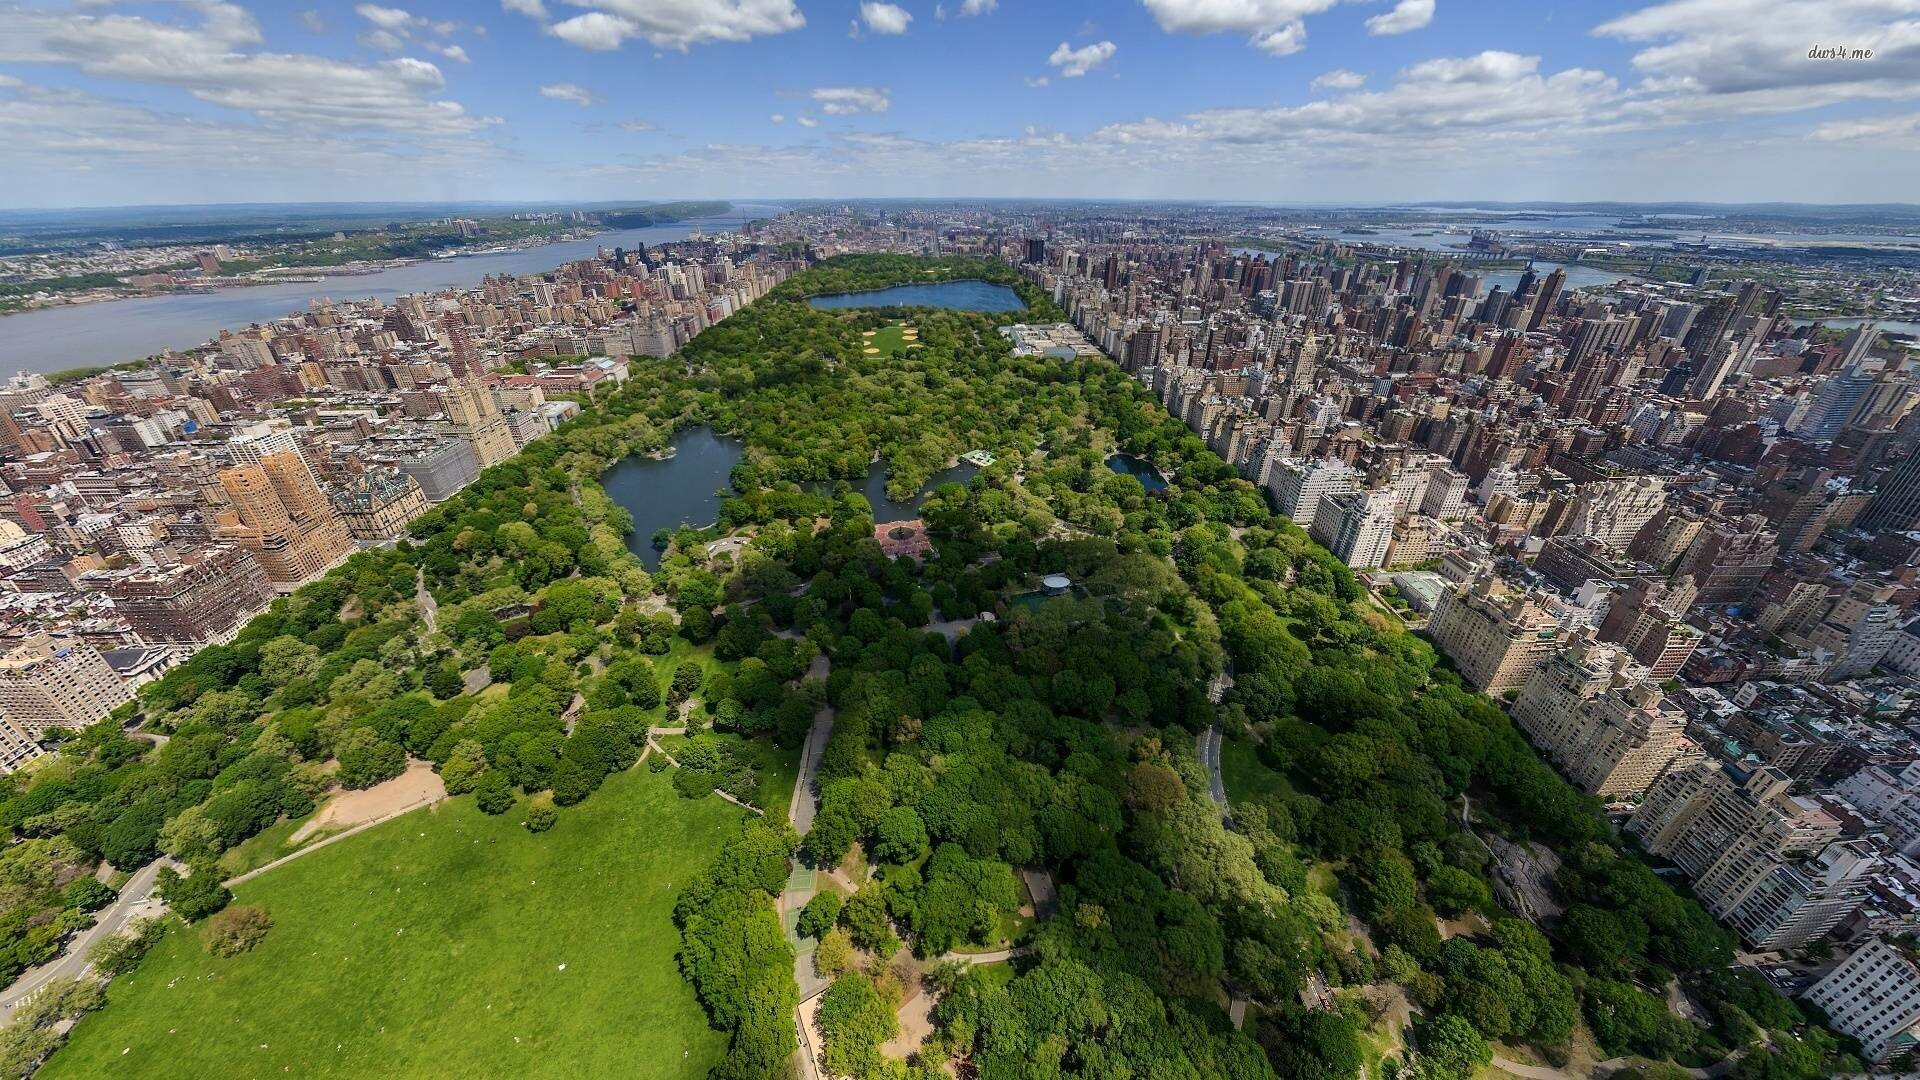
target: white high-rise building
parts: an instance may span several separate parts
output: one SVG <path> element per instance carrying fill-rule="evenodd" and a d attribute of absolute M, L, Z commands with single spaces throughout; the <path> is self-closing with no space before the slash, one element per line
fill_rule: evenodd
<path fill-rule="evenodd" d="M 1459 521 L 1465 518 L 1470 477 L 1450 467 L 1435 467 L 1431 472 L 1420 512 L 1425 516 L 1442 521 Z"/>
<path fill-rule="evenodd" d="M 1895 773 L 1879 765 L 1866 766 L 1835 785 L 1835 793 L 1885 828 L 1888 841 L 1903 855 L 1920 858 L 1920 760 Z"/>
<path fill-rule="evenodd" d="M 1397 500 L 1391 490 L 1384 489 L 1368 492 L 1344 492 L 1327 495 L 1318 502 L 1310 534 L 1351 568 L 1370 569 L 1384 565 L 1392 535 Z"/>
<path fill-rule="evenodd" d="M 1802 996 L 1825 1012 L 1834 1030 L 1859 1040 L 1866 1057 L 1877 1064 L 1913 1049 L 1920 1040 L 1920 964 L 1909 950 L 1876 938 L 1862 946 Z"/>
<path fill-rule="evenodd" d="M 1320 501 L 1329 494 L 1355 492 L 1359 491 L 1359 476 L 1353 467 L 1338 459 L 1298 460 L 1276 461 L 1269 476 L 1268 487 L 1275 499 L 1278 511 L 1304 527 L 1312 524 Z"/>

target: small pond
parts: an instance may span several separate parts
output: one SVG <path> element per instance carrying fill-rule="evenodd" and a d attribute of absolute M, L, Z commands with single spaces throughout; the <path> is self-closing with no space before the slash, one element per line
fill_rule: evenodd
<path fill-rule="evenodd" d="M 906 285 L 877 290 L 816 296 L 809 300 L 812 307 L 826 309 L 869 308 L 899 306 L 928 307 L 994 313 L 1023 310 L 1026 306 L 1014 289 L 980 280 L 962 280 L 918 285 Z"/>
<path fill-rule="evenodd" d="M 1163 475 L 1149 462 L 1133 455 L 1122 453 L 1116 453 L 1106 458 L 1106 464 L 1114 473 L 1134 476 L 1149 493 L 1165 489 L 1169 485 Z"/>
<path fill-rule="evenodd" d="M 718 520 L 722 493 L 728 486 L 731 470 L 744 454 L 742 442 L 701 427 L 682 430 L 672 441 L 673 455 L 661 458 L 634 456 L 617 463 L 603 475 L 601 482 L 610 496 L 633 515 L 635 528 L 627 543 L 649 571 L 658 569 L 662 553 L 653 546 L 653 536 L 658 529 L 674 530 L 684 525 L 705 527 Z"/>
<path fill-rule="evenodd" d="M 926 499 L 936 488 L 948 483 L 968 483 L 979 470 L 971 464 L 963 463 L 939 472 L 930 478 L 910 500 L 894 501 L 886 495 L 887 468 L 884 462 L 875 462 L 871 466 L 859 490 L 871 504 L 876 523 L 915 518 Z M 834 482 L 819 481 L 804 485 L 808 490 L 823 494 L 832 494 Z"/>

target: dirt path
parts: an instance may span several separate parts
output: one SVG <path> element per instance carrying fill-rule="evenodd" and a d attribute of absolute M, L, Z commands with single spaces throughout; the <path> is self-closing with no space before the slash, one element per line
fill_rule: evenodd
<path fill-rule="evenodd" d="M 916 980 L 910 995 L 896 1012 L 900 1032 L 880 1048 L 882 1053 L 895 1059 L 905 1059 L 917 1051 L 933 1031 L 932 1014 L 938 1000 L 937 996 L 922 988 Z"/>
<path fill-rule="evenodd" d="M 297 844 L 319 831 L 345 826 L 349 827 L 380 820 L 416 806 L 434 802 L 446 797 L 445 784 L 429 762 L 410 761 L 405 771 L 399 776 L 364 790 L 343 792 L 334 796 L 316 815 L 292 834 L 287 843 Z"/>

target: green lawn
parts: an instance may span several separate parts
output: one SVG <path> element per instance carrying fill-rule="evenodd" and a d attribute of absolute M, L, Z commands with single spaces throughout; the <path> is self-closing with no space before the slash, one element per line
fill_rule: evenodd
<path fill-rule="evenodd" d="M 862 338 L 862 348 L 874 348 L 879 350 L 880 355 L 889 356 L 904 352 L 910 343 L 904 337 L 905 325 L 900 323 L 892 323 L 878 329 L 871 338 Z"/>
<path fill-rule="evenodd" d="M 521 810 L 489 819 L 465 796 L 410 814 L 271 872 L 237 889 L 237 902 L 265 906 L 275 923 L 254 952 L 228 960 L 213 959 L 192 932 L 174 930 L 134 973 L 111 983 L 108 1007 L 83 1021 L 41 1077 L 241 1078 L 264 1077 L 597 1077 L 702 1078 L 723 1053 L 725 1037 L 712 1029 L 674 963 L 679 938 L 669 916 L 676 892 L 734 830 L 743 812 L 718 799 L 682 800 L 666 775 L 639 769 L 616 775 L 581 806 L 564 809 L 554 830 L 535 836 L 520 826 Z"/>
<path fill-rule="evenodd" d="M 1292 793 L 1292 786 L 1285 777 L 1259 760 L 1257 747 L 1248 741 L 1223 739 L 1221 747 L 1221 773 L 1230 801 L 1236 802 L 1263 799 L 1271 795 Z"/>
<path fill-rule="evenodd" d="M 304 837 L 298 846 L 291 843 L 291 836 L 310 820 L 313 815 L 306 815 L 299 818 L 280 821 L 223 853 L 217 863 L 223 877 L 231 878 L 258 868 L 289 854 L 332 833 L 343 831 L 348 825 L 317 830 Z"/>
<path fill-rule="evenodd" d="M 769 736 L 747 739 L 733 732 L 705 731 L 699 737 L 714 739 L 745 754 L 753 763 L 761 779 L 761 807 L 770 819 L 785 821 L 787 817 L 798 776 L 800 749 L 781 749 Z M 691 736 L 667 735 L 656 737 L 655 742 L 664 750 L 677 759 L 681 750 L 690 740 Z"/>

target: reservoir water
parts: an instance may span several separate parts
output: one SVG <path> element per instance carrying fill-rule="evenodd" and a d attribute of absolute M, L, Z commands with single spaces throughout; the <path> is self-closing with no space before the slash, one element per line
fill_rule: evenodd
<path fill-rule="evenodd" d="M 649 571 L 659 568 L 661 552 L 653 547 L 653 536 L 658 529 L 674 530 L 687 524 L 701 529 L 718 521 L 722 492 L 729 487 L 730 472 L 743 456 L 743 443 L 703 427 L 681 430 L 670 443 L 675 453 L 663 458 L 632 456 L 614 465 L 601 477 L 602 486 L 614 500 L 634 517 L 635 529 L 628 539 L 628 545 Z"/>
<path fill-rule="evenodd" d="M 992 313 L 1022 310 L 1026 305 L 1012 288 L 978 280 L 964 280 L 918 285 L 908 285 L 876 290 L 816 296 L 809 302 L 815 308 L 834 309 L 904 306 L 934 307 Z"/>
<path fill-rule="evenodd" d="M 476 285 L 488 274 L 522 275 L 543 272 L 614 247 L 636 248 L 687 239 L 693 230 L 711 233 L 734 229 L 752 219 L 778 213 L 776 206 L 737 204 L 726 215 L 652 227 L 606 231 L 588 240 L 560 242 L 514 251 L 423 261 L 370 274 L 329 277 L 319 281 L 242 287 L 50 308 L 0 317 L 0 375 L 20 370 L 46 373 L 74 367 L 108 365 L 139 359 L 169 349 L 186 349 L 213 339 L 221 329 L 238 329 L 307 310 L 313 299 L 330 298 L 341 301 L 374 297 L 386 302 L 404 294 Z"/>
<path fill-rule="evenodd" d="M 1168 485 L 1163 475 L 1150 463 L 1133 455 L 1117 452 L 1106 459 L 1107 466 L 1115 473 L 1134 476 L 1149 493 L 1165 489 Z"/>

